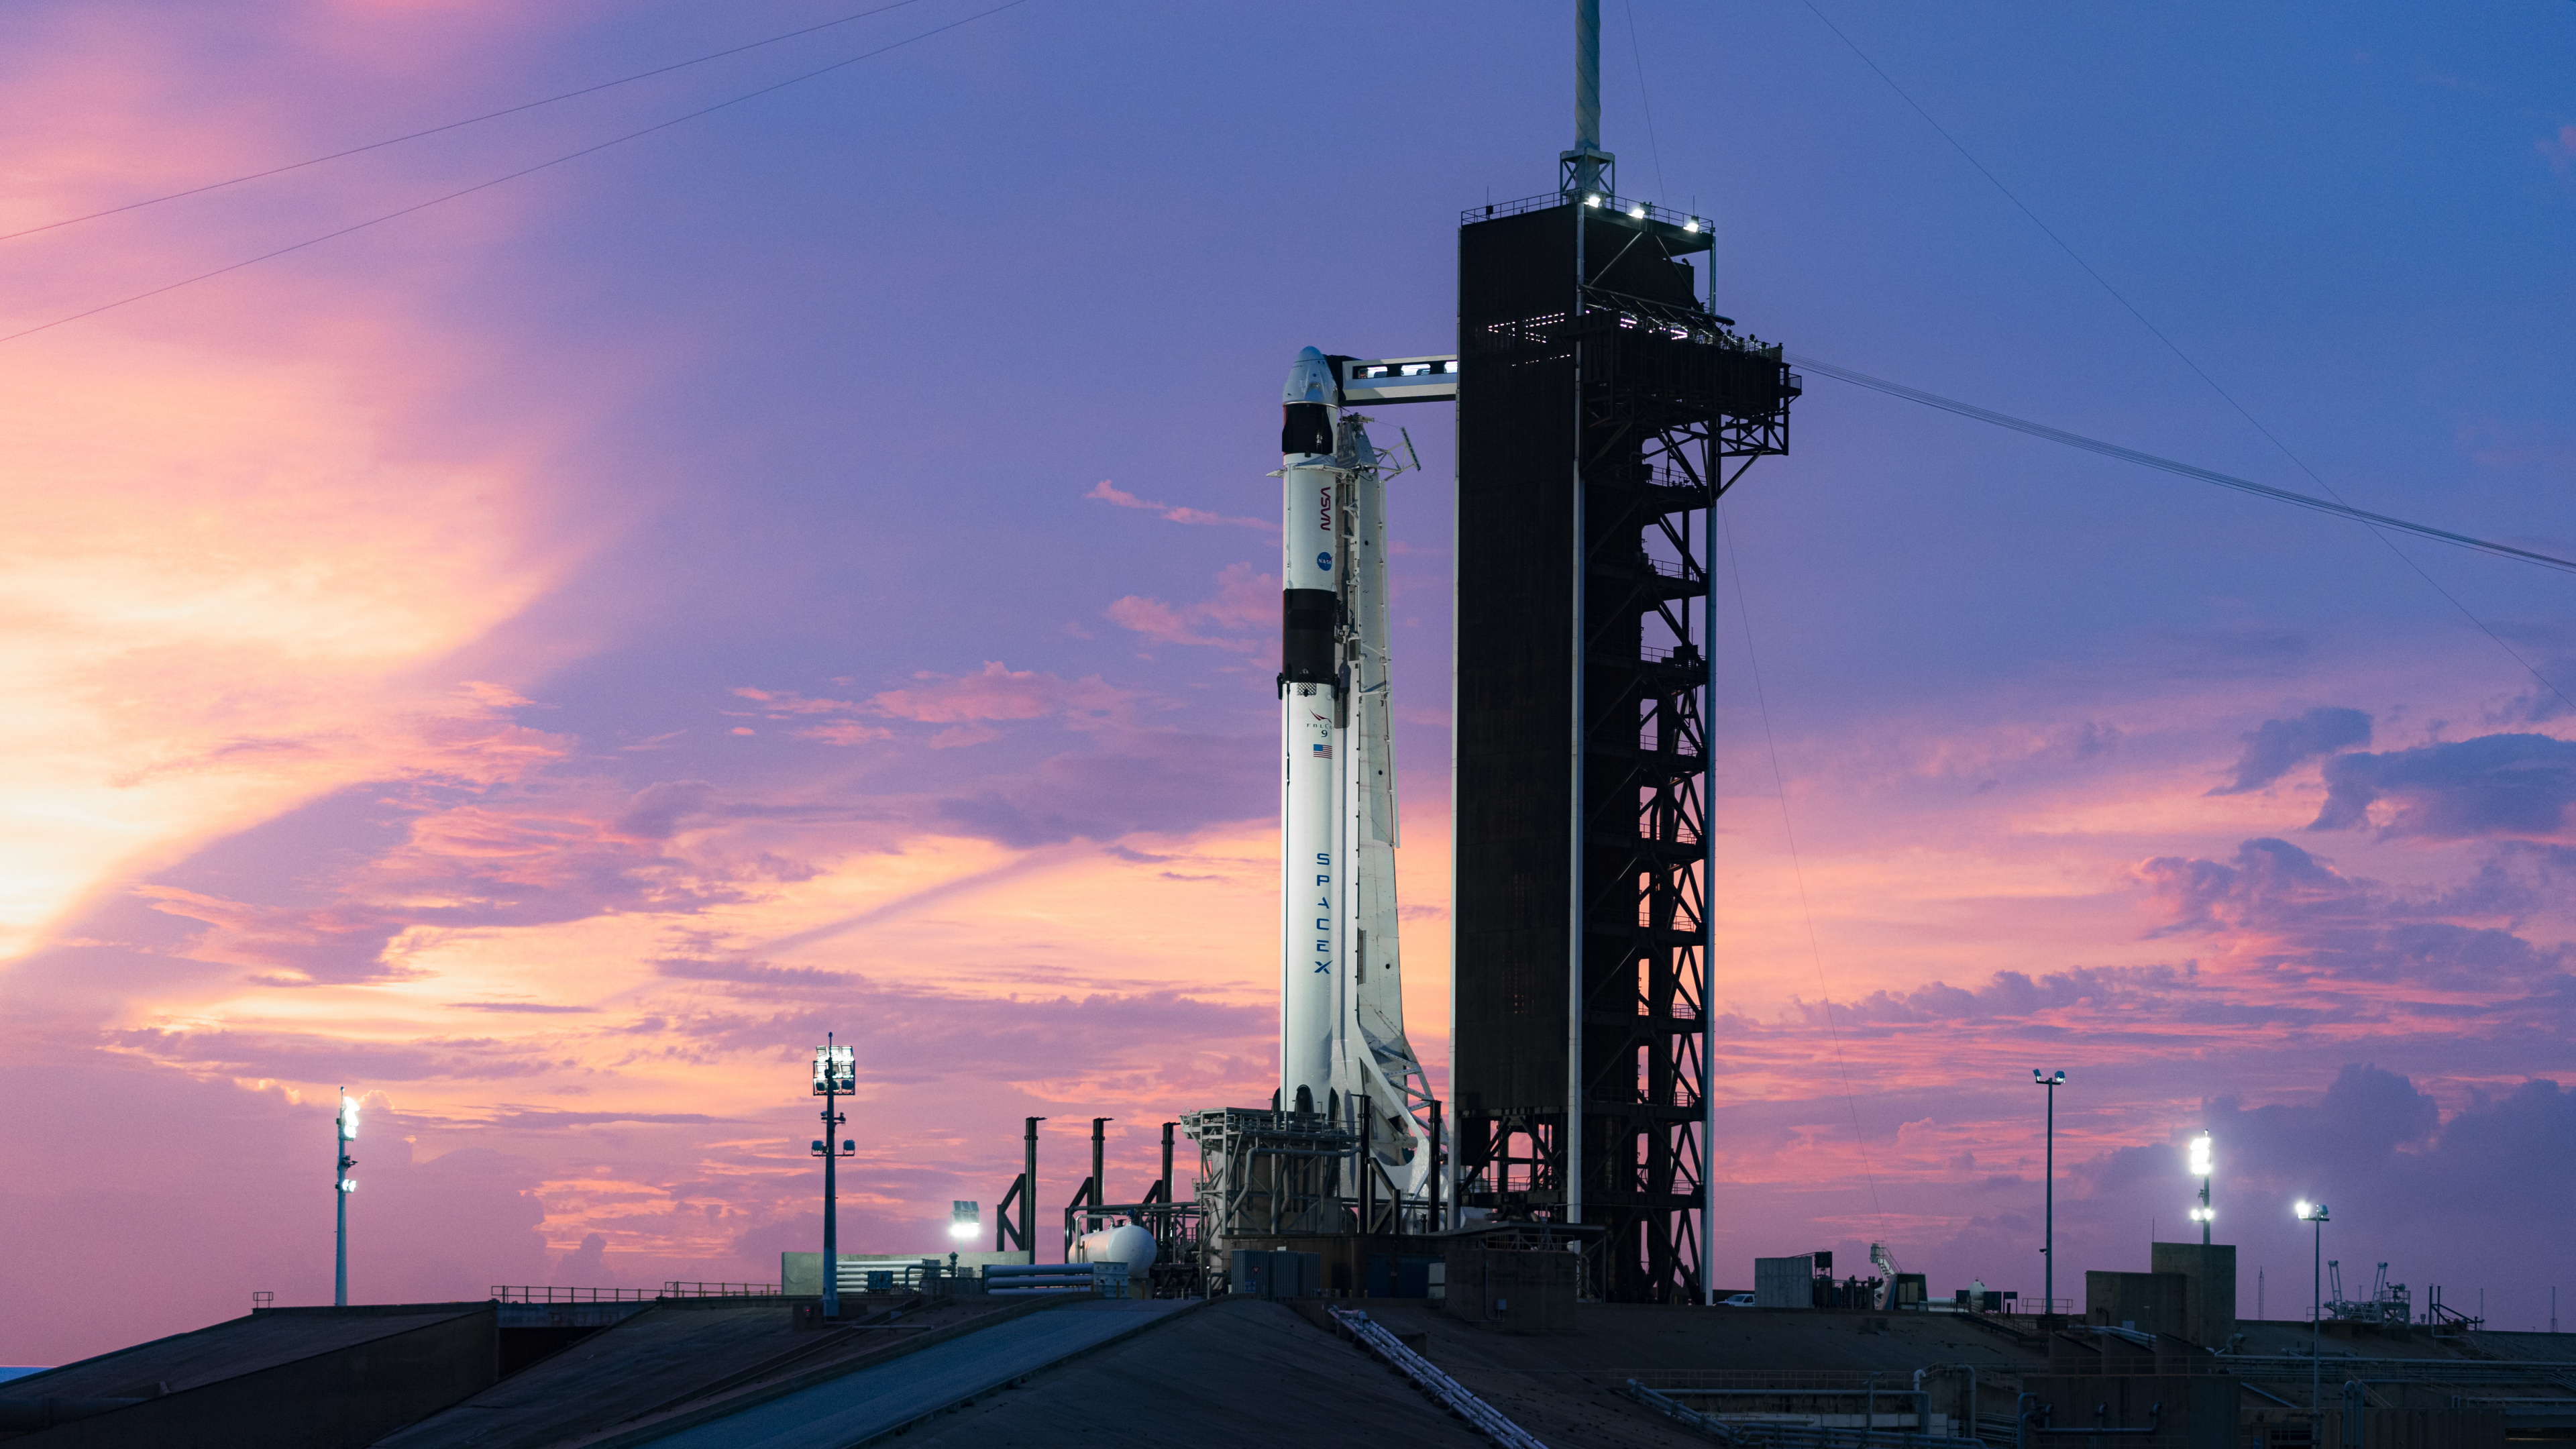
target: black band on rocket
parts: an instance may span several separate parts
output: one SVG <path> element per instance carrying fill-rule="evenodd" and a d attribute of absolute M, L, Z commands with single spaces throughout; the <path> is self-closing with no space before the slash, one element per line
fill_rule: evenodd
<path fill-rule="evenodd" d="M 1329 685 L 1337 682 L 1335 651 L 1338 601 L 1332 590 L 1292 589 L 1283 591 L 1283 679 L 1288 682 Z"/>

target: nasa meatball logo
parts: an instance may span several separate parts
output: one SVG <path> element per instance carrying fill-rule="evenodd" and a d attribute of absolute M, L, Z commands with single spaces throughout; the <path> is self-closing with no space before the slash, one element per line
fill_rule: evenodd
<path fill-rule="evenodd" d="M 1319 570 L 1330 572 L 1332 564 L 1330 552 L 1318 553 L 1316 562 Z"/>

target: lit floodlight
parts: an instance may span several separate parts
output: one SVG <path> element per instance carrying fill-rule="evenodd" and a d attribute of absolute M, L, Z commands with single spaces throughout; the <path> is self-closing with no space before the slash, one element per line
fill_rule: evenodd
<path fill-rule="evenodd" d="M 952 1200 L 952 1221 L 950 1229 L 951 1236 L 962 1240 L 974 1238 L 980 1230 L 980 1203 L 968 1200 Z"/>
<path fill-rule="evenodd" d="M 1642 204 L 1635 204 L 1630 210 L 1629 215 L 1634 219 L 1642 219 L 1647 215 L 1646 207 Z"/>
<path fill-rule="evenodd" d="M 1696 217 L 1686 220 L 1684 229 L 1686 233 L 1695 234 L 1700 230 L 1700 225 Z"/>
<path fill-rule="evenodd" d="M 360 1106 L 356 1100 L 344 1096 L 341 1103 L 340 1134 L 343 1140 L 355 1140 L 358 1134 Z"/>
<path fill-rule="evenodd" d="M 2212 1139 L 2206 1132 L 2189 1141 L 2189 1171 L 2192 1176 L 2206 1178 L 2213 1174 L 2212 1149 Z"/>
<path fill-rule="evenodd" d="M 820 1046 L 814 1049 L 813 1095 L 853 1094 L 855 1087 L 854 1048 L 847 1046 Z"/>
<path fill-rule="evenodd" d="M 2295 1204 L 2295 1215 L 2301 1221 L 2322 1222 L 2330 1220 L 2328 1206 L 2322 1203 L 2312 1203 L 2302 1200 Z"/>
<path fill-rule="evenodd" d="M 2205 1223 L 2214 1221 L 2215 1214 L 2213 1209 L 2196 1207 L 2190 1210 L 2189 1216 L 2191 1221 Z"/>
<path fill-rule="evenodd" d="M 344 1193 L 350 1193 L 355 1191 L 357 1184 L 353 1179 L 341 1178 L 338 1184 L 339 1190 Z"/>
<path fill-rule="evenodd" d="M 1603 204 L 1602 197 L 1597 194 L 1586 195 L 1585 202 L 1586 206 L 1597 208 Z"/>

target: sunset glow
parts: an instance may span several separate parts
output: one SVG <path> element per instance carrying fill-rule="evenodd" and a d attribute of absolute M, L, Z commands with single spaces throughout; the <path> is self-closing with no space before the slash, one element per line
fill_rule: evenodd
<path fill-rule="evenodd" d="M 344 1084 L 368 1122 L 351 1222 L 355 1300 L 480 1298 L 490 1284 L 766 1280 L 820 1232 L 803 1063 L 828 1029 L 858 1050 L 840 1242 L 863 1250 L 946 1252 L 951 1201 L 1002 1199 L 1025 1116 L 1047 1116 L 1042 1220 L 1087 1169 L 1084 1119 L 1111 1116 L 1111 1174 L 1140 1185 L 1179 1112 L 1268 1100 L 1278 1048 L 1276 375 L 1302 345 L 1388 357 L 1451 347 L 1457 209 L 1545 187 L 1557 128 L 1498 104 L 1478 72 L 1556 76 L 1555 30 L 1438 53 L 1425 16 L 1089 13 L 1044 4 L 335 240 L 1 343 L 0 975 L 0 1223 L 25 1252 L 0 1362 L 50 1363 L 278 1301 L 329 1301 L 323 1140 Z M 2466 1284 L 2508 1231 L 2576 1189 L 2576 635 L 2565 577 L 2241 498 L 1813 381 L 1794 445 L 1726 495 L 1716 693 L 1715 1277 L 1732 1289 L 1761 1255 L 1888 1239 L 1912 1271 L 2036 1290 L 2037 1064 L 2068 1069 L 2057 1107 L 2059 1267 L 2125 1267 L 2186 1227 L 2185 1141 L 2206 1128 L 2236 1201 L 2325 1194 L 2351 1255 Z M 2014 76 L 2111 62 L 2053 29 L 2007 60 L 1882 15 L 1977 142 L 2355 504 L 2572 551 L 2565 113 L 2568 32 L 2458 42 L 2390 10 L 2330 39 L 2247 35 L 2296 96 L 2226 78 L 2228 151 L 2167 92 L 2085 69 L 2111 110 L 2039 110 Z M 2313 486 L 1791 11 L 1737 29 L 1640 5 L 1663 150 L 1623 137 L 1625 178 L 1719 228 L 1720 295 L 1769 338 L 2170 453 Z M 8 232 L 565 92 L 825 18 L 768 0 L 744 10 L 325 4 L 286 12 L 42 5 L 18 20 Z M 0 243 L 11 335 L 630 133 L 964 13 L 934 8 L 321 166 Z M 1447 408 L 1390 408 L 1427 465 L 1392 484 L 1407 1027 L 1442 1089 L 1448 1078 L 1451 467 Z M 1292 50 L 1320 23 L 1380 56 L 1437 56 L 1413 105 L 1454 119 L 1391 158 L 1366 86 L 1302 98 L 1236 60 Z M 2304 1230 L 2275 1208 L 2227 1207 L 2247 1264 L 2304 1262 Z M 2444 156 L 2313 128 L 2348 105 L 2442 131 Z M 1350 271 L 1293 228 L 1340 207 L 1369 220 Z M 2350 297 L 2401 312 L 2422 356 L 2387 368 Z M 2304 194 L 2337 166 L 2447 201 Z M 2389 76 L 2418 44 L 2477 84 Z M 1766 55 L 1727 96 L 1682 83 Z M 1128 210 L 1140 151 L 1171 172 Z"/>

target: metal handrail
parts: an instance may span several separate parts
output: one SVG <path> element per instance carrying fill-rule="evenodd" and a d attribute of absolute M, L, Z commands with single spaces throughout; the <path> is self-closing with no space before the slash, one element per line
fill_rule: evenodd
<path fill-rule="evenodd" d="M 1340 1309 L 1327 1304 L 1327 1312 L 1373 1353 L 1413 1381 L 1417 1387 L 1506 1449 L 1546 1449 L 1545 1445 L 1400 1341 L 1361 1311 Z"/>
<path fill-rule="evenodd" d="M 659 1289 L 605 1288 L 545 1285 L 491 1285 L 488 1296 L 502 1302 L 541 1303 L 648 1302 L 661 1298 L 700 1297 L 747 1297 L 780 1296 L 782 1286 L 774 1283 L 718 1282 L 666 1280 Z"/>
<path fill-rule="evenodd" d="M 1722 1419 L 1690 1409 L 1634 1378 L 1628 1378 L 1619 1391 L 1672 1419 L 1724 1443 L 1767 1449 L 1985 1449 L 1984 1440 L 1974 1438 L 1957 1439 L 1891 1430 L 1835 1427 L 1768 1421 L 1742 1421 Z"/>
<path fill-rule="evenodd" d="M 1895 1387 L 1905 1376 L 1892 1371 L 1840 1370 L 1677 1370 L 1634 1373 L 1628 1377 L 1663 1392 L 1734 1391 L 1811 1393 L 1865 1392 L 1874 1388 L 1881 1393 L 1910 1395 L 1916 1391 L 1909 1387 Z"/>
<path fill-rule="evenodd" d="M 2537 1380 L 2576 1383 L 2576 1361 L 2548 1361 L 2411 1359 L 2325 1355 L 2322 1368 L 2348 1378 L 2363 1377 L 2370 1381 L 2464 1382 Z M 2212 1359 L 2221 1371 L 2248 1378 L 2307 1378 L 2317 1371 L 2320 1361 L 2307 1355 L 2242 1355 L 2221 1353 Z"/>
<path fill-rule="evenodd" d="M 1573 199 L 1561 192 L 1543 194 L 1462 209 L 1460 216 L 1461 225 L 1557 208 L 1571 204 Z M 1675 211 L 1659 205 L 1602 192 L 1600 211 L 1614 212 L 1623 219 L 1635 220 L 1634 210 L 1643 209 L 1645 219 L 1679 227 L 1698 225 L 1706 229 L 1706 222 L 1693 214 Z"/>
<path fill-rule="evenodd" d="M 540 1285 L 490 1285 L 489 1296 L 496 1301 L 530 1303 L 573 1303 L 650 1301 L 661 1295 L 652 1289 L 598 1288 Z"/>

